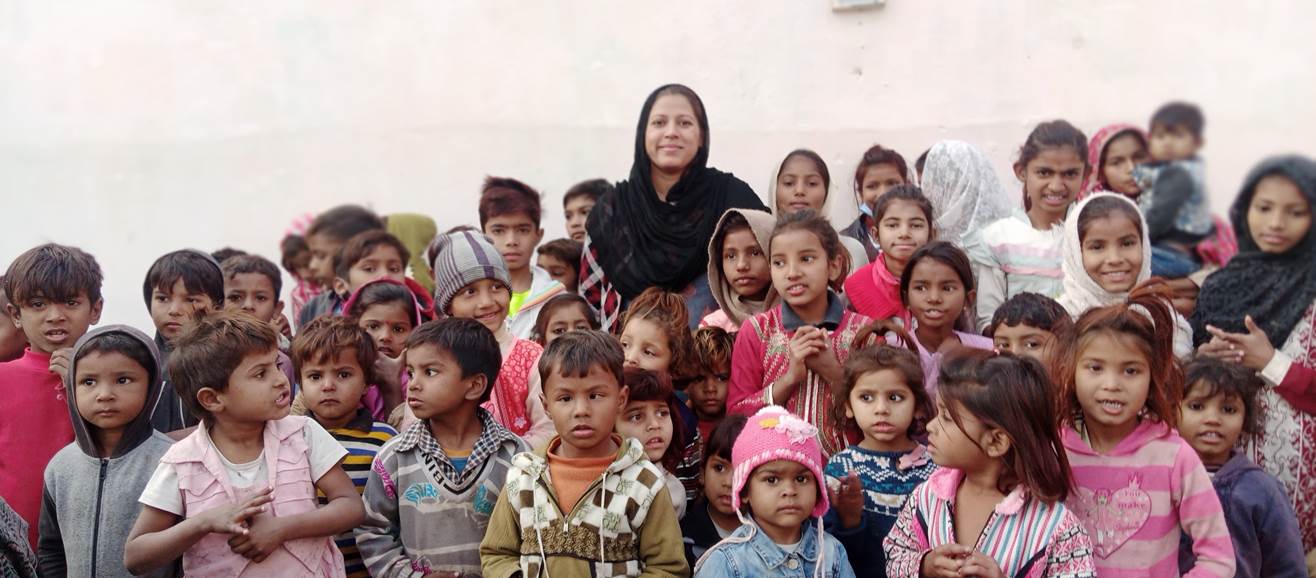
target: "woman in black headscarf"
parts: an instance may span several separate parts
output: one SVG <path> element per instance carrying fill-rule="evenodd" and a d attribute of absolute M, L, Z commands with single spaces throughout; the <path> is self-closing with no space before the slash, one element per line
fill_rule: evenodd
<path fill-rule="evenodd" d="M 689 87 L 671 83 L 657 89 L 646 98 L 637 126 L 634 159 L 629 178 L 616 184 L 616 190 L 600 198 L 590 213 L 582 259 L 580 293 L 589 301 L 605 329 L 613 329 L 628 301 L 652 285 L 685 295 L 693 326 L 716 306 L 707 284 L 707 247 L 720 216 L 729 208 L 767 210 L 749 185 L 730 174 L 708 167 L 709 125 L 702 101 Z"/>

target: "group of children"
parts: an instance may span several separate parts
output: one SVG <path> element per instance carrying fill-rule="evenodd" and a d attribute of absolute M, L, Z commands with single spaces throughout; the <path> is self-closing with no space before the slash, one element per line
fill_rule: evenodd
<path fill-rule="evenodd" d="M 279 266 L 257 255 L 178 250 L 153 263 L 142 287 L 156 336 L 121 325 L 100 326 L 101 271 L 91 254 L 51 243 L 18 255 L 3 278 L 0 381 L 9 385 L 0 413 L 0 509 L 5 569 L 15 575 L 378 576 L 1058 576 L 1307 576 L 1306 553 L 1316 547 L 1308 456 L 1316 382 L 1312 304 L 1316 297 L 1316 162 L 1295 156 L 1263 164 L 1245 186 L 1228 222 L 1212 217 L 1203 191 L 1200 111 L 1176 102 L 1154 114 L 1149 132 L 1120 124 L 1088 137 L 1066 121 L 1042 122 L 1026 139 L 1013 170 L 1022 185 L 1022 207 L 1014 211 L 981 152 L 964 142 L 939 143 L 913 163 L 878 145 L 864 153 L 852 184 L 862 216 L 840 232 L 824 217 L 831 177 L 820 155 L 803 149 L 788 154 L 770 187 L 769 212 L 733 208 L 722 215 L 708 244 L 708 280 L 719 311 L 693 320 L 682 296 L 653 286 L 632 300 L 611 333 L 577 290 L 586 220 L 609 183 L 584 181 L 564 196 L 568 238 L 543 243 L 541 195 L 515 178 L 488 178 L 481 189 L 478 225 L 437 234 L 432 220 L 342 205 L 300 223 L 283 242 L 282 265 L 295 280 L 288 321 Z M 1229 319 L 1217 305 L 1234 253 L 1255 272 L 1277 260 L 1296 278 L 1267 318 Z M 1288 442 L 1296 459 L 1249 460 Z"/>

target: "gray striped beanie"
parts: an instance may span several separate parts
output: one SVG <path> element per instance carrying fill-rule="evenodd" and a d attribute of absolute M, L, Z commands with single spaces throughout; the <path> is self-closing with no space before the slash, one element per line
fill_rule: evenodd
<path fill-rule="evenodd" d="M 435 280 L 434 301 L 436 312 L 445 314 L 453 298 L 458 291 L 470 284 L 483 279 L 496 279 L 510 286 L 510 276 L 504 261 L 487 237 L 477 231 L 462 231 L 440 235 L 434 239 L 434 259 L 431 265 Z"/>

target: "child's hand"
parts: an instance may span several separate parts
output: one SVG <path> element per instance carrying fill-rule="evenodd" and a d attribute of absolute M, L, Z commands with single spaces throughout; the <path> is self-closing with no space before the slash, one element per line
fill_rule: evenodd
<path fill-rule="evenodd" d="M 265 488 L 247 500 L 230 506 L 211 509 L 201 513 L 196 517 L 203 530 L 208 533 L 217 533 L 241 535 L 248 533 L 248 520 L 265 510 L 265 504 L 272 502 L 272 488 Z"/>
<path fill-rule="evenodd" d="M 814 328 L 814 333 L 819 352 L 805 360 L 806 367 L 830 383 L 839 381 L 843 378 L 844 370 L 827 340 L 827 334 L 826 330 Z"/>
<path fill-rule="evenodd" d="M 244 534 L 236 535 L 227 541 L 233 552 L 252 560 L 257 563 L 261 562 L 285 541 L 283 534 L 283 524 L 279 519 L 269 514 L 262 514 L 252 517 L 248 531 Z"/>
<path fill-rule="evenodd" d="M 972 551 L 963 561 L 963 565 L 960 567 L 959 574 L 962 578 L 1004 578 L 1003 572 L 995 560 L 979 551 Z"/>
<path fill-rule="evenodd" d="M 286 315 L 280 312 L 271 322 L 277 332 L 289 339 L 293 338 L 292 328 Z"/>
<path fill-rule="evenodd" d="M 58 375 L 62 380 L 66 379 L 69 368 L 71 359 L 73 352 L 73 348 L 64 348 L 55 351 L 51 355 L 49 366 L 49 371 Z"/>
<path fill-rule="evenodd" d="M 806 377 L 810 358 L 816 355 L 825 348 L 825 342 L 817 337 L 818 329 L 811 327 L 802 327 L 791 338 L 789 342 L 790 360 L 786 376 L 791 379 L 792 385 L 803 381 Z"/>
<path fill-rule="evenodd" d="M 850 471 L 846 477 L 840 479 L 839 489 L 828 488 L 830 502 L 837 511 L 843 529 L 852 529 L 858 527 L 862 520 L 864 502 L 862 491 L 862 485 L 855 471 Z"/>
<path fill-rule="evenodd" d="M 1270 362 L 1275 353 L 1275 349 L 1266 334 L 1255 323 L 1250 315 L 1244 318 L 1247 333 L 1229 333 L 1208 324 L 1207 329 L 1213 336 L 1212 342 L 1219 340 L 1228 345 L 1228 353 L 1216 354 L 1212 356 L 1237 363 L 1255 371 L 1260 371 Z"/>
<path fill-rule="evenodd" d="M 924 557 L 919 575 L 926 578 L 961 578 L 960 569 L 966 559 L 973 550 L 969 547 L 958 544 L 946 544 L 933 549 Z"/>

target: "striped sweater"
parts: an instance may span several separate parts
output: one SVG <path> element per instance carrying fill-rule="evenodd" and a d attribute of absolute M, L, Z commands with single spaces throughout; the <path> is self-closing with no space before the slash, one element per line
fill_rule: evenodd
<path fill-rule="evenodd" d="M 971 235 L 967 241 L 965 249 L 972 262 L 974 275 L 977 280 L 976 311 L 977 328 L 984 329 L 989 325 L 996 309 L 1008 299 L 1022 292 L 1031 292 L 1055 299 L 1062 293 L 1063 232 L 1063 227 L 1059 225 L 1043 232 L 1034 228 L 1026 213 L 1020 210 L 987 226 L 979 233 Z"/>
<path fill-rule="evenodd" d="M 343 428 L 329 429 L 328 433 L 338 441 L 348 452 L 341 465 L 352 481 L 358 492 L 363 495 L 369 475 L 372 462 L 382 446 L 398 433 L 387 424 L 373 421 L 370 411 L 359 407 L 353 420 Z M 343 554 L 348 578 L 365 578 L 369 575 L 356 545 L 355 534 L 351 529 L 335 538 L 335 543 Z M 317 490 L 318 499 L 322 506 L 328 503 L 322 492 Z"/>
<path fill-rule="evenodd" d="M 1191 446 L 1161 421 L 1145 420 L 1105 455 L 1096 453 L 1073 427 L 1066 427 L 1062 433 L 1076 488 L 1067 503 L 1091 535 L 1097 567 L 1103 578 L 1115 578 L 1179 576 L 1178 549 L 1183 532 L 1192 540 L 1196 565 L 1183 575 L 1196 578 L 1227 578 L 1235 575 L 1235 554 L 1221 505 L 1204 466 Z"/>
<path fill-rule="evenodd" d="M 1097 576 L 1092 554 L 1092 543 L 1075 515 L 1061 503 L 1048 504 L 1031 498 L 1026 489 L 1020 485 L 996 506 L 978 538 L 975 548 L 993 559 L 1008 578 L 1091 578 Z M 929 551 L 940 546 L 956 543 L 954 523 L 955 498 L 964 475 L 959 469 L 940 468 L 911 494 L 884 543 L 887 560 L 886 574 L 893 578 L 918 578 L 923 559 Z"/>

